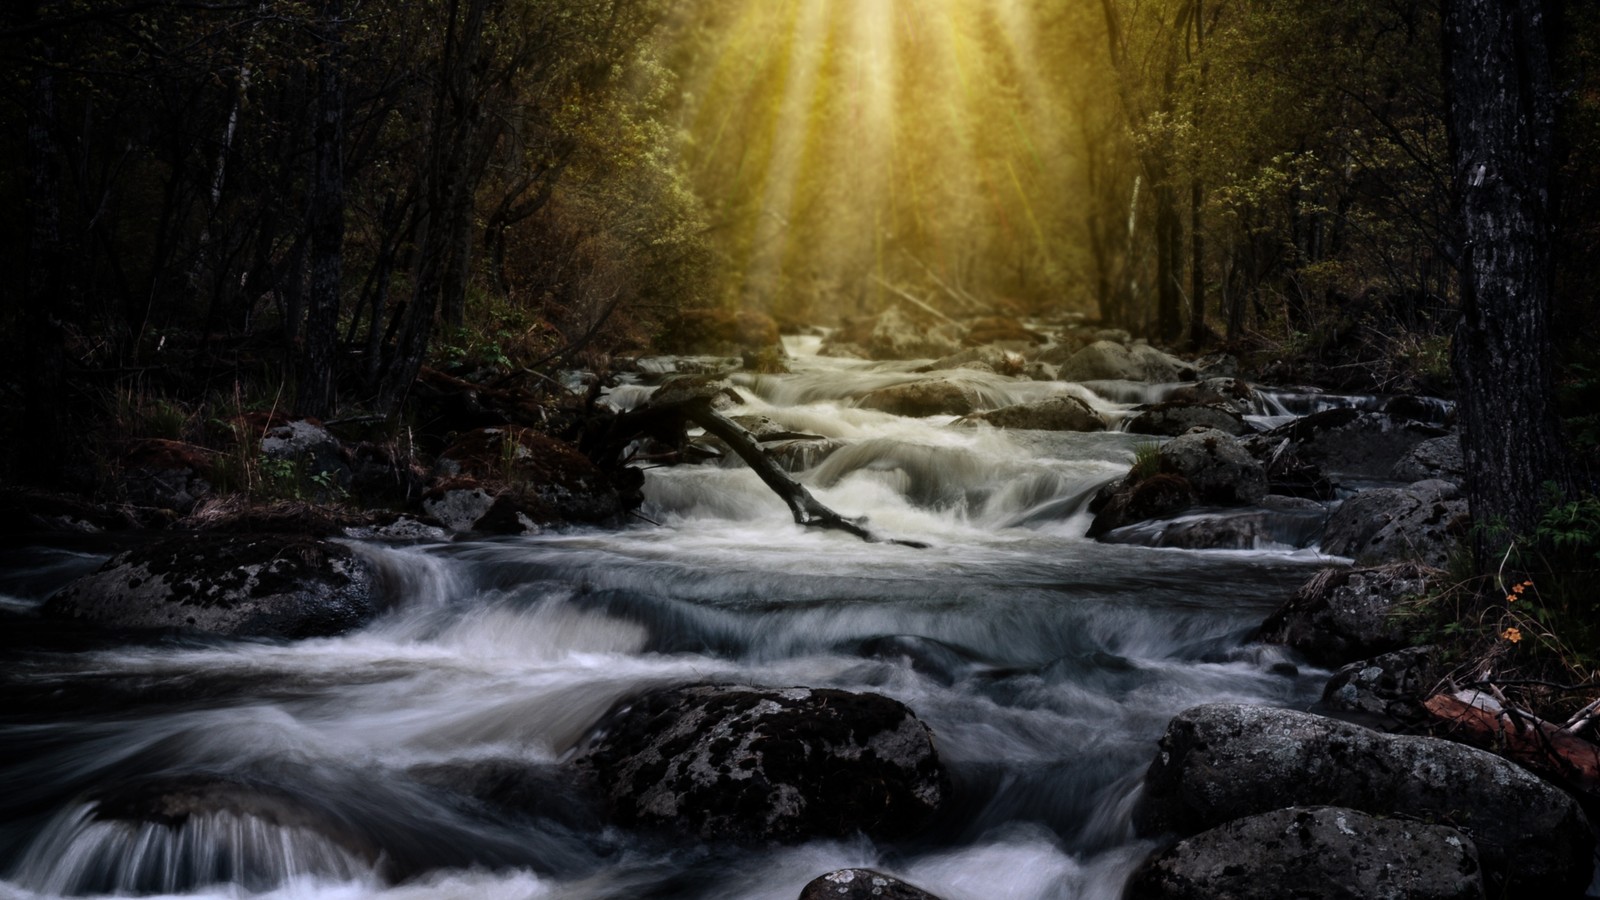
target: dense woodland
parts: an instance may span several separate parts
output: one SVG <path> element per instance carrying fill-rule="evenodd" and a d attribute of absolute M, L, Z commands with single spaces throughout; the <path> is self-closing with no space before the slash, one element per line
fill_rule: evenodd
<path fill-rule="evenodd" d="M 1587 161 L 1600 138 L 1599 30 L 1582 4 L 1185 0 L 841 2 L 814 0 L 517 0 L 168 2 L 26 0 L 0 12 L 0 160 L 4 166 L 7 355 L 3 380 L 8 480 L 93 489 L 96 453 L 165 414 L 175 438 L 250 409 L 404 426 L 417 373 L 432 366 L 498 385 L 511 376 L 549 384 L 561 369 L 606 370 L 611 355 L 645 352 L 689 310 L 770 313 L 784 328 L 833 324 L 912 294 L 957 315 L 1080 316 L 1189 352 L 1228 349 L 1265 376 L 1382 391 L 1452 392 L 1451 342 L 1460 321 L 1495 345 L 1475 354 L 1457 340 L 1455 384 L 1563 389 L 1570 457 L 1557 455 L 1555 414 L 1493 393 L 1463 410 L 1472 421 L 1501 420 L 1499 469 L 1516 432 L 1551 450 L 1494 507 L 1525 529 L 1538 513 L 1527 497 L 1548 481 L 1576 497 L 1594 427 L 1583 402 L 1592 394 L 1597 173 Z M 1516 258 L 1490 260 L 1480 225 L 1510 208 L 1527 214 Z M 1475 140 L 1516 178 L 1476 207 Z M 1519 72 L 1515 102 L 1493 94 L 1493 78 Z M 1481 110 L 1506 112 L 1509 132 L 1479 129 Z M 1527 279 L 1500 298 L 1483 293 L 1511 271 Z"/>

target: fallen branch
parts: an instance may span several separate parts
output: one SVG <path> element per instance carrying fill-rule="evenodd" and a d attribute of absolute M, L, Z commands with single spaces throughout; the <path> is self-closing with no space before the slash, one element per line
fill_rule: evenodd
<path fill-rule="evenodd" d="M 1468 699 L 1441 693 L 1427 699 L 1423 705 L 1436 718 L 1447 724 L 1453 736 L 1469 744 L 1498 753 L 1540 774 L 1553 778 L 1587 794 L 1600 794 L 1600 747 L 1552 723 L 1522 712 L 1505 709 L 1487 698 L 1464 691 Z"/>

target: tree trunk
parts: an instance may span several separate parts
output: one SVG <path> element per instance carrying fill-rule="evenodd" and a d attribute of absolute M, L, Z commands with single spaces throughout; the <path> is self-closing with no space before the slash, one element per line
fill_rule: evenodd
<path fill-rule="evenodd" d="M 1164 184 L 1157 188 L 1156 231 L 1157 255 L 1157 335 L 1161 341 L 1171 343 L 1178 339 L 1182 330 L 1180 281 L 1182 273 L 1182 228 L 1172 187 Z"/>
<path fill-rule="evenodd" d="M 336 401 L 336 355 L 344 231 L 344 177 L 342 159 L 344 94 L 345 90 L 340 49 L 341 0 L 327 0 L 322 11 L 325 52 L 318 65 L 318 113 L 314 135 L 314 178 L 309 218 L 311 278 L 301 367 L 298 377 L 296 408 L 301 415 L 327 417 L 334 409 Z"/>
<path fill-rule="evenodd" d="M 1444 35 L 1449 131 L 1462 240 L 1461 315 L 1454 342 L 1453 367 L 1459 384 L 1461 436 L 1467 471 L 1467 495 L 1475 524 L 1473 553 L 1480 568 L 1489 567 L 1510 539 L 1532 534 L 1549 499 L 1547 485 L 1568 496 L 1574 483 L 1560 444 L 1552 397 L 1551 336 L 1549 332 L 1551 212 L 1550 197 L 1554 112 L 1542 0 L 1454 0 L 1445 4 Z"/>
<path fill-rule="evenodd" d="M 1204 201 L 1204 188 L 1198 178 L 1191 184 L 1190 209 L 1191 264 L 1190 317 L 1189 342 L 1191 351 L 1200 352 L 1206 344 L 1206 328 L 1205 324 L 1206 302 L 1205 270 L 1204 265 L 1205 244 L 1202 226 L 1202 209 Z"/>
<path fill-rule="evenodd" d="M 60 474 L 66 435 L 64 416 L 64 339 L 61 325 L 55 313 L 63 302 L 64 265 L 60 229 L 60 181 L 57 167 L 59 159 L 54 138 L 56 112 L 54 75 L 48 66 L 38 73 L 32 85 L 26 138 L 29 175 L 26 210 L 29 238 L 24 302 L 23 390 L 28 438 L 20 447 L 25 471 L 43 483 L 54 483 Z M 53 62 L 54 51 L 47 45 L 44 51 L 46 66 Z M 38 17 L 42 3 L 32 11 Z"/>

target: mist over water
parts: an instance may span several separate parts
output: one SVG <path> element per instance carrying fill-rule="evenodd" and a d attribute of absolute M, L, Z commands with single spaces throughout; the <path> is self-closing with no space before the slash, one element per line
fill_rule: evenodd
<path fill-rule="evenodd" d="M 793 375 L 750 377 L 739 384 L 748 412 L 845 445 L 799 476 L 823 502 L 886 536 L 928 542 L 926 551 L 794 526 L 783 503 L 737 462 L 649 471 L 643 512 L 655 525 L 409 546 L 359 545 L 382 569 L 397 598 L 392 612 L 354 635 L 289 644 L 165 639 L 125 645 L 34 649 L 17 643 L 0 685 L 0 897 L 90 894 L 214 897 L 795 898 L 806 881 L 840 866 L 876 866 L 948 899 L 1114 898 L 1148 846 L 1133 839 L 1127 815 L 1168 717 L 1201 701 L 1307 704 L 1321 685 L 1316 673 L 1288 668 L 1279 650 L 1247 644 L 1247 633 L 1322 561 L 1314 552 L 1287 548 L 1205 553 L 1097 543 L 1085 539 L 1087 498 L 1126 469 L 1141 438 L 1121 433 L 1055 434 L 950 426 L 951 417 L 908 419 L 853 407 L 862 391 L 910 377 L 909 366 L 798 357 Z M 682 847 L 608 827 L 588 812 L 560 768 L 612 704 L 649 687 L 701 681 L 873 690 L 906 702 L 930 727 L 956 787 L 954 803 L 930 835 L 906 844 L 819 841 L 788 848 Z M 0 614 L 25 625 L 49 591 L 98 562 L 104 554 L 35 549 L 9 569 Z M 117 820 L 113 809 L 151 782 L 199 776 L 211 806 L 174 827 Z M 1071 393 L 1115 418 L 1131 403 L 1112 390 L 961 372 L 993 406 Z M 485 771 L 514 772 L 529 802 L 508 809 L 459 787 Z"/>

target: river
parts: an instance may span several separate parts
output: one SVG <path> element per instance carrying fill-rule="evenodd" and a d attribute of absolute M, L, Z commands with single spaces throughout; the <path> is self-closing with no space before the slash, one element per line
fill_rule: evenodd
<path fill-rule="evenodd" d="M 911 420 L 852 406 L 864 387 L 907 379 L 914 364 L 821 359 L 798 342 L 793 375 L 737 377 L 746 404 L 728 412 L 765 414 L 792 430 L 832 437 L 846 446 L 800 476 L 824 503 L 887 536 L 929 543 L 927 550 L 801 528 L 748 468 L 714 465 L 651 469 L 642 520 L 627 528 L 405 545 L 362 544 L 395 589 L 394 610 L 354 635 L 289 644 L 168 638 L 113 646 L 61 636 L 33 614 L 48 592 L 107 557 L 105 547 L 54 545 L 7 549 L 0 586 L 6 661 L 0 687 L 0 897 L 26 898 L 93 893 L 200 897 L 727 898 L 794 900 L 806 881 L 841 866 L 874 866 L 951 900 L 1110 900 L 1151 845 L 1133 837 L 1128 812 L 1168 717 L 1193 704 L 1220 700 L 1304 707 L 1315 699 L 1325 674 L 1292 665 L 1282 650 L 1247 643 L 1248 632 L 1326 559 L 1294 547 L 1198 552 L 1090 542 L 1084 505 L 1096 487 L 1125 472 L 1141 439 L 1124 433 L 1060 434 L 949 426 L 950 416 Z M 825 841 L 778 849 L 678 846 L 616 830 L 570 810 L 560 763 L 614 702 L 644 688 L 694 681 L 821 686 L 882 693 L 908 704 L 930 727 L 955 785 L 954 803 L 931 834 L 906 844 Z M 157 773 L 243 779 L 310 803 L 316 815 L 198 815 L 178 829 L 94 819 L 91 797 L 108 786 Z M 1023 381 L 960 370 L 992 405 L 1072 392 L 1114 417 L 1161 387 Z M 514 771 L 538 809 L 516 814 L 440 789 L 439 772 Z M 326 836 L 329 821 L 381 838 L 377 857 Z M 618 390 L 616 403 L 637 402 L 644 389 Z"/>

